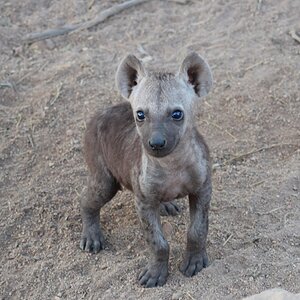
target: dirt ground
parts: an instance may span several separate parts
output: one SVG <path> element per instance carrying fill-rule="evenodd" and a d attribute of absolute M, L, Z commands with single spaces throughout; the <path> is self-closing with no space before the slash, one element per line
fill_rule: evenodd
<path fill-rule="evenodd" d="M 300 44 L 288 34 L 292 30 L 300 31 L 300 0 L 232 0 L 150 1 L 117 14 L 103 23 L 90 29 L 27 45 L 22 42 L 25 34 L 91 19 L 103 10 L 123 1 L 44 0 L 2 1 L 0 3 L 0 149 L 0 299 L 240 299 L 269 288 L 280 287 L 295 293 L 300 291 L 300 102 Z M 171 247 L 170 262 L 170 275 L 165 286 L 146 290 L 138 285 L 136 278 L 147 259 L 147 251 L 134 208 L 133 196 L 128 192 L 121 192 L 100 212 L 107 244 L 105 250 L 96 255 L 87 254 L 79 250 L 81 223 L 78 200 L 85 186 L 87 174 L 82 152 L 82 140 L 86 122 L 97 108 L 123 101 L 116 91 L 114 77 L 118 63 L 128 52 L 136 54 L 148 66 L 167 68 L 175 72 L 187 50 L 195 50 L 206 58 L 212 67 L 215 83 L 212 91 L 201 104 L 198 119 L 199 130 L 205 137 L 211 150 L 214 167 L 208 250 L 211 265 L 193 278 L 185 278 L 178 270 L 185 245 L 185 236 L 188 219 L 187 200 L 178 200 L 183 212 L 179 216 L 162 218 Z"/>

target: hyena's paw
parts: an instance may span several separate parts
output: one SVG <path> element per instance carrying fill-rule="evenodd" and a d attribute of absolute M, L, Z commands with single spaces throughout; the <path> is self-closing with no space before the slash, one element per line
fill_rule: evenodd
<path fill-rule="evenodd" d="M 80 244 L 80 248 L 86 252 L 97 253 L 101 250 L 104 249 L 104 238 L 99 228 L 96 228 L 95 226 L 91 226 L 83 230 L 81 239 Z"/>
<path fill-rule="evenodd" d="M 163 286 L 166 282 L 168 274 L 168 264 L 169 263 L 165 262 L 164 263 L 160 263 L 150 264 L 141 272 L 138 278 L 140 284 L 143 286 L 147 288 L 159 286 Z"/>
<path fill-rule="evenodd" d="M 174 216 L 179 214 L 180 210 L 179 206 L 174 202 L 176 201 L 172 201 L 170 202 L 166 202 L 160 203 L 160 215 L 163 216 Z"/>
<path fill-rule="evenodd" d="M 180 267 L 180 270 L 185 276 L 190 277 L 194 276 L 204 268 L 208 266 L 208 258 L 206 253 L 205 250 L 202 254 L 198 253 L 186 253 L 186 254 Z"/>

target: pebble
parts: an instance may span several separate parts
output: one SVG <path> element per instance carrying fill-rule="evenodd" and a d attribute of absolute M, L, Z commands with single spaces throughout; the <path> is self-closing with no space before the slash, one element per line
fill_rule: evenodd
<path fill-rule="evenodd" d="M 56 46 L 56 45 L 53 40 L 49 39 L 48 39 L 46 40 L 45 41 L 45 45 L 48 50 L 53 50 Z"/>
<path fill-rule="evenodd" d="M 183 297 L 183 293 L 179 291 L 180 292 L 177 292 L 173 293 L 172 298 L 170 299 L 174 300 L 178 300 L 182 298 Z"/>
<path fill-rule="evenodd" d="M 164 222 L 162 226 L 163 230 L 163 231 L 165 234 L 167 238 L 172 236 L 173 230 L 173 226 L 168 222 Z"/>
<path fill-rule="evenodd" d="M 70 129 L 69 128 L 66 132 L 67 136 L 72 136 L 73 135 L 73 131 Z"/>

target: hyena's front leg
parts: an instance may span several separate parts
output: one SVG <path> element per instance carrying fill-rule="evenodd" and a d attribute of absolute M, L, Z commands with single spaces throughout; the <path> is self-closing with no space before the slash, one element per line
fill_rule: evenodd
<path fill-rule="evenodd" d="M 187 245 L 186 250 L 183 261 L 181 265 L 180 270 L 184 275 L 189 277 L 193 276 L 202 270 L 202 268 L 208 266 L 208 260 L 206 250 L 206 243 L 208 228 L 208 213 L 211 196 L 212 191 L 210 178 L 206 180 L 206 181 L 202 187 L 197 193 L 189 195 L 190 217 L 190 223 L 187 234 Z"/>
<path fill-rule="evenodd" d="M 150 250 L 151 257 L 146 267 L 140 274 L 138 278 L 140 284 L 146 287 L 151 287 L 160 286 L 164 285 L 167 279 L 168 273 L 169 245 L 163 235 L 160 219 L 159 207 L 159 203 L 152 204 L 154 203 L 148 204 L 152 201 L 147 201 L 139 199 L 136 199 L 136 204 L 137 210 L 141 223 L 144 235 L 149 246 Z"/>
<path fill-rule="evenodd" d="M 105 171 L 104 173 L 99 171 L 94 174 L 90 174 L 88 182 L 88 186 L 87 193 L 86 197 L 82 197 L 80 200 L 81 212 L 83 227 L 82 235 L 80 243 L 80 249 L 90 252 L 97 253 L 104 248 L 104 238 L 102 232 L 100 228 L 100 210 L 107 202 L 111 200 L 118 190 L 119 186 L 115 179 L 113 177 L 105 175 Z M 99 168 L 100 171 L 104 170 Z"/>

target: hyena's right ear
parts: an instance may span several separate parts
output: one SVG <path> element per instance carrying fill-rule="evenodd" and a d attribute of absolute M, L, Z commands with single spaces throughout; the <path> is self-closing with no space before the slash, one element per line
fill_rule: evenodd
<path fill-rule="evenodd" d="M 138 84 L 138 82 L 141 78 L 141 77 L 145 76 L 145 70 L 140 60 L 139 60 L 133 55 L 127 55 L 122 61 L 119 66 L 116 75 L 116 84 L 119 91 L 122 96 L 127 99 L 129 98 L 131 93 L 134 86 Z"/>

